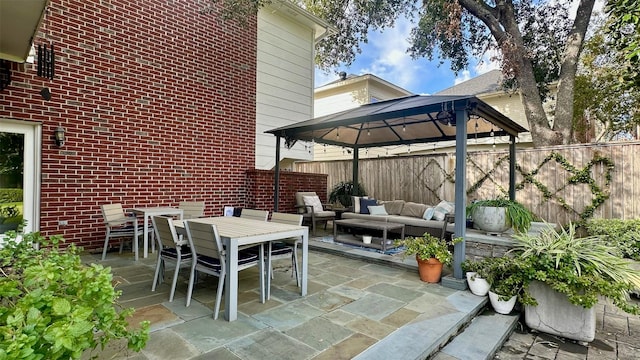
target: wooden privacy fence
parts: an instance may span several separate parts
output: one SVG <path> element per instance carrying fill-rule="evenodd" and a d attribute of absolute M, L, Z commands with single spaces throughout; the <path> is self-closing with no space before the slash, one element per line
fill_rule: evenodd
<path fill-rule="evenodd" d="M 516 199 L 544 220 L 564 224 L 590 218 L 614 218 L 627 219 L 640 217 L 640 155 L 640 142 L 623 142 L 625 143 L 588 144 L 516 150 Z M 434 153 L 431 154 L 369 159 L 361 159 L 359 163 L 360 180 L 369 195 L 377 199 L 388 200 L 398 199 L 435 205 L 442 200 L 454 201 L 455 167 L 455 153 Z M 469 152 L 467 158 L 467 201 L 508 196 L 508 174 L 509 155 L 507 150 Z M 352 163 L 349 159 L 336 161 L 295 163 L 295 171 L 327 174 L 328 193 L 337 182 L 352 180 Z"/>

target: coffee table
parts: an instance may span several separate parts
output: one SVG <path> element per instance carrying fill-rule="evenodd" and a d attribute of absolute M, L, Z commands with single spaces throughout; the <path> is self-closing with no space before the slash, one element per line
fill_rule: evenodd
<path fill-rule="evenodd" d="M 380 249 L 386 253 L 388 241 L 387 236 L 389 231 L 393 231 L 400 230 L 401 238 L 404 239 L 404 224 L 379 221 L 375 221 L 362 219 L 347 219 L 343 220 L 337 220 L 333 221 L 334 228 L 333 229 L 334 241 L 351 244 Z M 373 238 L 371 244 L 367 244 L 350 236 L 349 238 L 346 237 L 338 238 L 337 233 L 338 226 L 344 229 L 364 229 L 373 230 L 378 232 L 382 232 L 382 238 Z"/>

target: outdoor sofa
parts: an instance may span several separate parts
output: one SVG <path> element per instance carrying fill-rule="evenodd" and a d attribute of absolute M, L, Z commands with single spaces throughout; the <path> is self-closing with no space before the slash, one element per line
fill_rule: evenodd
<path fill-rule="evenodd" d="M 447 232 L 453 234 L 453 214 L 454 206 L 452 202 L 442 201 L 436 205 L 423 204 L 401 200 L 383 201 L 359 197 L 353 197 L 352 201 L 353 205 L 349 212 L 344 212 L 341 219 L 363 219 L 387 222 L 400 223 L 405 225 L 405 235 L 412 236 L 420 236 L 427 232 L 439 238 L 444 238 Z"/>

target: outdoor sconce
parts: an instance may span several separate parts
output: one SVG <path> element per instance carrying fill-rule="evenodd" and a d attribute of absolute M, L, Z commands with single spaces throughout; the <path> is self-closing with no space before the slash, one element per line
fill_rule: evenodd
<path fill-rule="evenodd" d="M 54 132 L 54 136 L 55 142 L 58 147 L 62 147 L 64 145 L 65 139 L 65 132 L 64 128 L 58 126 Z"/>

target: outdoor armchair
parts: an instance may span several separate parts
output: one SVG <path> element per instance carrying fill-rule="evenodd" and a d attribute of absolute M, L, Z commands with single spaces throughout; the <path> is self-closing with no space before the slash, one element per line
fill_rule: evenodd
<path fill-rule="evenodd" d="M 336 214 L 332 209 L 332 205 L 328 204 L 322 204 L 318 196 L 315 192 L 296 192 L 295 196 L 296 204 L 295 206 L 299 214 L 302 214 L 305 222 L 310 222 L 312 227 L 312 234 L 316 235 L 316 223 L 320 222 L 324 222 L 324 228 L 326 230 L 327 222 L 335 220 Z"/>
<path fill-rule="evenodd" d="M 179 208 L 183 210 L 183 219 L 190 219 L 202 217 L 204 216 L 205 202 L 194 202 L 196 201 L 190 202 L 184 201 L 179 203 Z"/>
<path fill-rule="evenodd" d="M 119 252 L 122 253 L 124 237 L 132 239 L 132 248 L 135 254 L 136 261 L 138 257 L 137 253 L 138 249 L 138 240 L 135 236 L 135 230 L 134 226 L 138 219 L 134 216 L 136 215 L 125 213 L 121 203 L 117 203 L 113 204 L 105 204 L 100 206 L 106 230 L 106 234 L 102 254 L 102 260 L 105 260 L 107 251 L 109 247 L 109 242 L 111 238 L 120 238 L 120 245 Z M 142 226 L 139 230 L 138 235 L 143 235 Z M 153 235 L 153 229 L 150 227 L 149 232 Z"/>
<path fill-rule="evenodd" d="M 290 258 L 292 263 L 292 276 L 295 274 L 298 287 L 300 286 L 299 265 L 298 267 L 297 247 L 301 241 L 301 237 L 295 237 L 276 242 L 269 242 L 269 250 L 271 253 L 271 260 L 286 258 Z M 273 222 L 301 226 L 303 220 L 303 216 L 299 214 L 292 214 L 273 212 L 271 218 L 271 222 Z M 273 269 L 271 264 L 269 264 L 269 269 L 272 279 L 273 275 Z M 269 289 L 269 280 L 267 283 L 267 289 Z"/>

